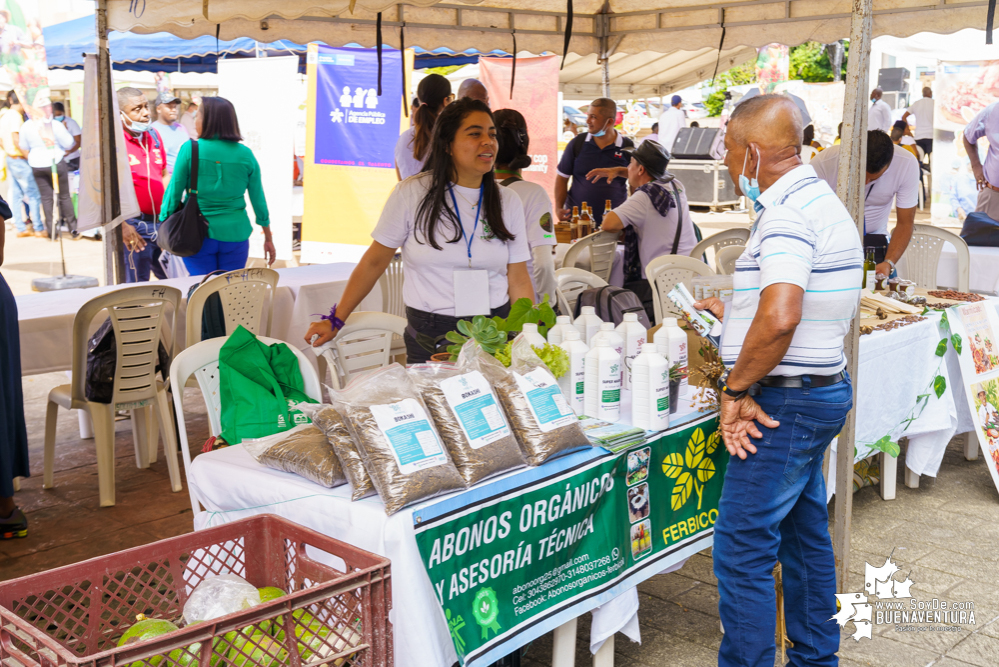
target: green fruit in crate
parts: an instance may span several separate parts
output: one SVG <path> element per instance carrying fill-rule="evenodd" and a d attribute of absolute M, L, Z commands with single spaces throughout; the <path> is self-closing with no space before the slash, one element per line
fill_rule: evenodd
<path fill-rule="evenodd" d="M 141 614 L 136 617 L 137 621 L 120 638 L 117 645 L 121 647 L 147 641 L 180 629 L 175 624 L 167 620 L 147 618 Z M 127 667 L 156 667 L 163 659 L 163 655 L 151 657 L 144 662 L 133 663 Z M 180 651 L 174 651 L 179 655 Z"/>
<path fill-rule="evenodd" d="M 242 634 L 238 635 L 233 646 L 228 655 L 229 662 L 232 667 L 277 667 L 286 663 L 287 653 L 279 642 L 273 638 L 261 632 L 257 632 L 248 639 Z"/>
<path fill-rule="evenodd" d="M 260 595 L 261 603 L 265 603 L 285 596 L 286 595 L 285 591 L 275 587 L 265 587 L 257 589 Z"/>

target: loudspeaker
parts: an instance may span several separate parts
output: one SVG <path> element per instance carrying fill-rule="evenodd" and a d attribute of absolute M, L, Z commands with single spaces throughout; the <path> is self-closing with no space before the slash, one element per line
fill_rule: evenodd
<path fill-rule="evenodd" d="M 681 128 L 670 151 L 672 159 L 693 159 L 712 160 L 710 150 L 718 132 L 718 128 Z"/>
<path fill-rule="evenodd" d="M 908 78 L 911 76 L 909 70 L 905 68 L 883 68 L 879 70 L 878 81 L 878 87 L 887 92 L 908 92 Z"/>

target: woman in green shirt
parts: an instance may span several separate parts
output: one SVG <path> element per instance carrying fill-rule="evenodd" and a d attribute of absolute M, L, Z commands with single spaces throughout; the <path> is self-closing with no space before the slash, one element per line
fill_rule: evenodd
<path fill-rule="evenodd" d="M 252 227 L 246 210 L 245 193 L 249 193 L 257 224 L 261 226 L 264 236 L 264 252 L 269 266 L 275 261 L 275 251 L 269 227 L 269 214 L 261 182 L 260 167 L 250 148 L 240 143 L 242 139 L 235 110 L 229 101 L 220 97 L 205 97 L 196 120 L 199 156 L 197 189 L 199 207 L 208 224 L 208 231 L 200 252 L 184 259 L 190 275 L 204 275 L 217 270 L 228 271 L 242 269 L 246 264 Z M 176 158 L 175 167 L 163 200 L 160 220 L 164 221 L 182 206 L 182 197 L 189 186 L 191 163 L 191 145 L 189 141 L 181 147 Z"/>

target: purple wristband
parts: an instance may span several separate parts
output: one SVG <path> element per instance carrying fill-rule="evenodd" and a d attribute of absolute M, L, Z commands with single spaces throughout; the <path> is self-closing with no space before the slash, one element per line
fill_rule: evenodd
<path fill-rule="evenodd" d="M 334 304 L 328 315 L 313 314 L 313 316 L 319 316 L 321 320 L 325 320 L 330 322 L 334 330 L 339 330 L 345 326 L 345 322 L 336 316 L 336 309 L 338 304 Z"/>

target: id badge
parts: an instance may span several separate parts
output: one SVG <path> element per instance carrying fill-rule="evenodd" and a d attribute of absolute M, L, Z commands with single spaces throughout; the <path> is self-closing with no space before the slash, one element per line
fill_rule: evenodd
<path fill-rule="evenodd" d="M 489 274 L 487 270 L 464 269 L 453 271 L 455 317 L 465 317 L 477 315 L 489 315 L 490 309 Z"/>

